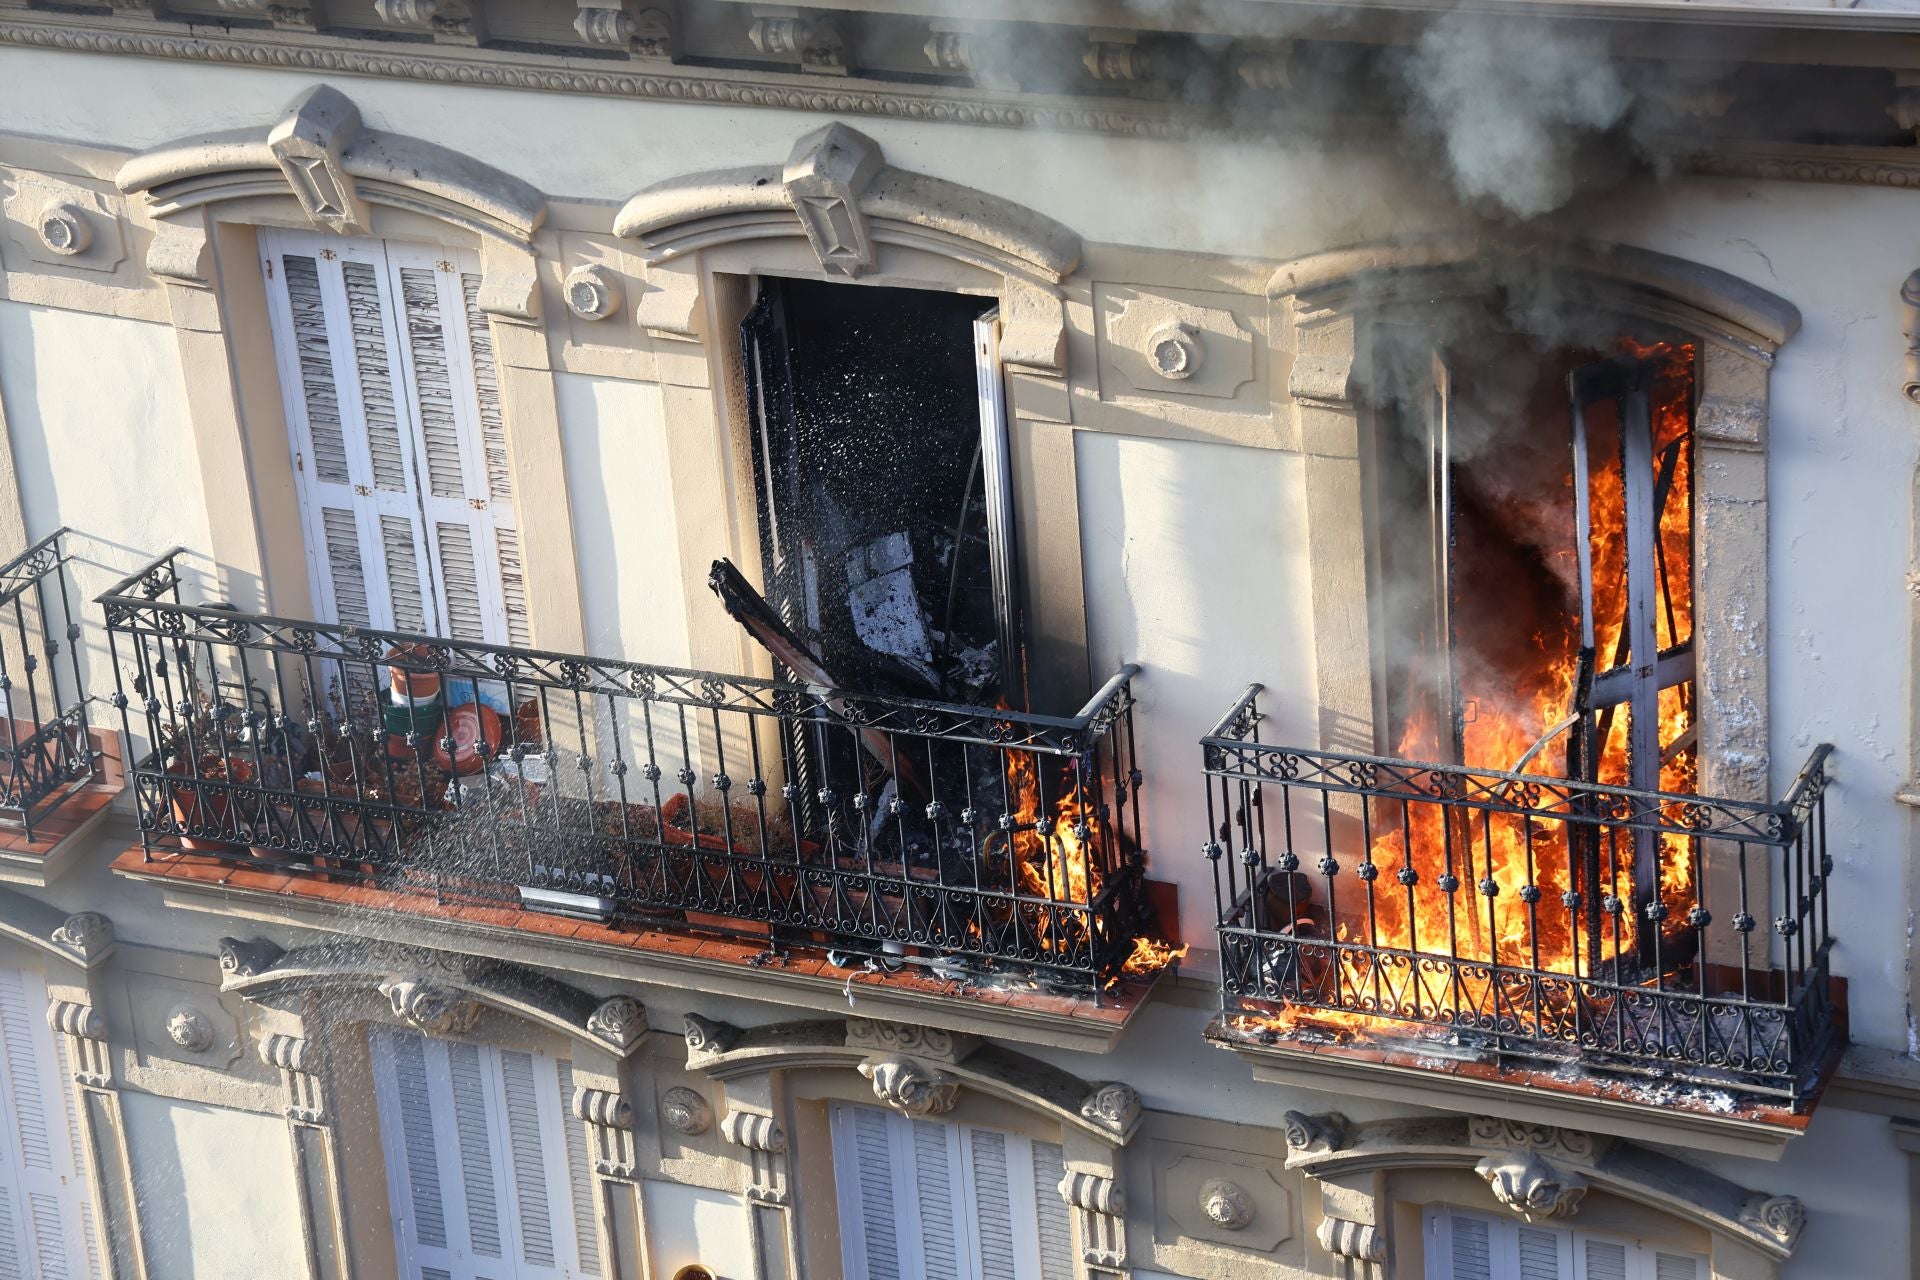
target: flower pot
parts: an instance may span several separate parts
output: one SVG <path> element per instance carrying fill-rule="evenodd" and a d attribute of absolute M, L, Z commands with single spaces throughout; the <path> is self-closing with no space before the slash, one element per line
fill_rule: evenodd
<path fill-rule="evenodd" d="M 417 701 L 439 697 L 442 686 L 442 677 L 438 670 L 413 670 L 397 665 L 389 665 L 390 687 L 397 700 Z M 431 666 L 436 652 L 428 645 L 417 643 L 391 648 L 384 656 L 390 663 L 396 660 L 404 661 L 416 666 Z"/>
<path fill-rule="evenodd" d="M 218 789 L 210 790 L 189 785 L 177 785 L 171 789 L 171 810 L 174 823 L 184 831 L 193 827 L 219 829 L 226 828 L 231 796 Z M 253 779 L 252 763 L 239 757 L 208 754 L 201 756 L 191 764 L 176 762 L 168 766 L 167 772 L 174 776 L 212 782 L 248 783 Z M 242 847 L 232 842 L 182 835 L 179 840 L 183 848 L 198 852 L 231 854 L 240 852 Z"/>

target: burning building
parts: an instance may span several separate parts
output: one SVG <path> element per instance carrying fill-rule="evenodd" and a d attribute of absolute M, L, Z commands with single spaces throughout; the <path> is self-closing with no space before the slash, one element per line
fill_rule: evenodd
<path fill-rule="evenodd" d="M 1920 20 L 1897 4 L 1366 3 L 755 4 L 737 0 L 0 0 L 0 558 L 0 1277 L 726 1280 L 1749 1280 L 1913 1275 L 1920 1082 L 1912 1008 L 1915 453 L 1920 287 L 1908 217 L 1920 174 Z"/>

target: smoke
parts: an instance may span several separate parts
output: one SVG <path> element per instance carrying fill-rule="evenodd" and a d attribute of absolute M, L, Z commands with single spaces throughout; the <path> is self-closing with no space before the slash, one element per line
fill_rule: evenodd
<path fill-rule="evenodd" d="M 1411 136 L 1438 137 L 1458 194 L 1470 202 L 1490 202 L 1514 218 L 1533 218 L 1561 207 L 1575 195 L 1580 179 L 1580 153 L 1584 142 L 1623 123 L 1633 106 L 1633 93 L 1601 44 L 1532 22 L 1449 13 L 1425 30 L 1401 68 L 1407 91 L 1402 123 Z"/>

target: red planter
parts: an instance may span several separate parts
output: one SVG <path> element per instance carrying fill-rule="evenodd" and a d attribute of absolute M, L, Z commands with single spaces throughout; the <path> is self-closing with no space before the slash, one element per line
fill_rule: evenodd
<path fill-rule="evenodd" d="M 220 829 L 226 827 L 231 797 L 222 790 L 182 785 L 171 788 L 172 818 L 181 829 L 195 827 Z M 213 782 L 250 783 L 253 778 L 253 764 L 238 757 L 209 754 L 200 756 L 191 766 L 182 761 L 168 766 L 167 772 L 175 776 Z M 238 853 L 243 846 L 231 842 L 183 836 L 180 845 L 188 850 L 212 853 Z"/>
<path fill-rule="evenodd" d="M 411 670 L 392 664 L 389 668 L 391 690 L 398 696 L 415 700 L 429 699 L 438 696 L 442 687 L 442 678 L 438 670 L 424 671 Z M 397 660 L 409 661 L 415 665 L 431 664 L 435 651 L 428 645 L 416 644 L 390 649 L 384 656 L 390 662 Z"/>

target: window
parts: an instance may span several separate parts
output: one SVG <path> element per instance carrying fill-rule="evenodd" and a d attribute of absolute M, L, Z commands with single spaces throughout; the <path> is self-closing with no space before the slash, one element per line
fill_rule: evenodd
<path fill-rule="evenodd" d="M 571 1063 L 534 1053 L 424 1037 L 409 1031 L 378 1027 L 371 1036 L 377 1104 L 383 1136 L 396 1243 L 403 1280 L 562 1280 L 601 1275 L 593 1194 L 584 1127 L 573 1119 Z"/>
<path fill-rule="evenodd" d="M 1708 1280 L 1705 1257 L 1618 1237 L 1528 1224 L 1508 1219 L 1464 1213 L 1440 1205 L 1427 1210 L 1426 1280 Z"/>
<path fill-rule="evenodd" d="M 92 1209 L 84 1173 L 83 1144 L 70 1094 L 64 1050 L 46 1021 L 47 991 L 38 975 L 0 967 L 0 1277 L 81 1278 L 101 1275 Z"/>
<path fill-rule="evenodd" d="M 1065 1174 L 1062 1147 L 997 1130 L 907 1117 L 874 1107 L 835 1104 L 832 1125 L 845 1280 L 1072 1280 L 1071 1218 L 1058 1188 Z"/>
<path fill-rule="evenodd" d="M 479 270 L 472 256 L 445 249 L 268 230 L 260 238 L 315 608 L 325 621 L 436 634 L 470 642 L 530 644 L 523 571 L 490 330 L 478 306 Z"/>
<path fill-rule="evenodd" d="M 965 295 L 769 278 L 742 324 L 765 595 L 839 685 L 865 690 L 987 705 L 1017 688 L 1018 645 L 1013 603 L 1010 484 L 995 324 L 982 299 Z"/>

